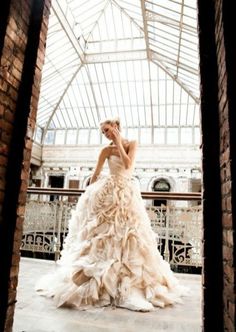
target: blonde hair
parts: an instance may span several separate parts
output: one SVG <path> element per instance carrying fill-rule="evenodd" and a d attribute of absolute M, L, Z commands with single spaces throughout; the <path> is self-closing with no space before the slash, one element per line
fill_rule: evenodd
<path fill-rule="evenodd" d="M 100 129 L 103 125 L 108 124 L 112 125 L 116 124 L 119 131 L 121 131 L 121 127 L 120 120 L 119 118 L 116 118 L 112 119 L 107 119 L 101 122 L 100 123 Z"/>

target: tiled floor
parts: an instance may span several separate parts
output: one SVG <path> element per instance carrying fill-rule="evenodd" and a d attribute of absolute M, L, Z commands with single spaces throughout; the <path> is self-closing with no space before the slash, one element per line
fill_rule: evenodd
<path fill-rule="evenodd" d="M 162 309 L 158 309 L 153 312 L 144 313 L 131 311 L 126 309 L 113 309 L 110 307 L 83 311 L 79 311 L 74 309 L 56 308 L 52 300 L 39 296 L 34 290 L 34 285 L 36 281 L 40 276 L 53 270 L 55 266 L 55 262 L 28 258 L 21 258 L 20 271 L 17 300 L 14 321 L 13 332 L 106 332 L 110 331 L 115 332 L 160 332 L 164 331 L 175 332 L 201 332 L 201 275 L 176 274 L 183 284 L 190 287 L 191 294 L 183 298 L 184 303 Z"/>

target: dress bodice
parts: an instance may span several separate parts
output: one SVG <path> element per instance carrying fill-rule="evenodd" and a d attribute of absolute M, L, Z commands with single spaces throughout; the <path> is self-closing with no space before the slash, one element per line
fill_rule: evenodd
<path fill-rule="evenodd" d="M 112 175 L 116 175 L 128 177 L 131 177 L 133 172 L 133 167 L 128 169 L 125 169 L 125 168 L 120 157 L 115 155 L 111 155 L 108 159 L 108 163 L 111 176 Z"/>

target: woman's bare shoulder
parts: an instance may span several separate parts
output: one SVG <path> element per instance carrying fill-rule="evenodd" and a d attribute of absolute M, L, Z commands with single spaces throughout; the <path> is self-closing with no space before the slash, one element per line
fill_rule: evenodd
<path fill-rule="evenodd" d="M 108 146 L 103 147 L 100 152 L 100 154 L 106 156 L 106 157 L 110 156 L 111 152 L 112 152 L 112 148 L 114 148 L 110 145 L 106 145 Z"/>
<path fill-rule="evenodd" d="M 125 145 L 124 143 L 124 147 L 126 151 L 126 153 L 128 153 L 132 150 L 136 150 L 137 142 L 136 140 L 126 140 Z"/>
<path fill-rule="evenodd" d="M 136 147 L 138 144 L 137 140 L 131 140 L 129 141 L 128 142 L 129 148 L 132 147 Z"/>

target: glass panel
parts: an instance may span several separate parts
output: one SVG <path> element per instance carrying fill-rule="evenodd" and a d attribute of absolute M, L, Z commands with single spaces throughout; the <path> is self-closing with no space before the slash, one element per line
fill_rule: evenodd
<path fill-rule="evenodd" d="M 42 129 L 40 127 L 36 127 L 35 132 L 35 138 L 34 138 L 37 143 L 41 143 L 42 135 Z"/>
<path fill-rule="evenodd" d="M 166 180 L 162 179 L 157 181 L 156 181 L 153 188 L 154 191 L 161 191 L 166 192 L 170 191 L 170 185 Z"/>
<path fill-rule="evenodd" d="M 67 130 L 66 140 L 66 144 L 76 144 L 77 136 L 77 130 Z"/>
<path fill-rule="evenodd" d="M 88 142 L 89 130 L 87 129 L 80 129 L 78 132 L 78 144 L 88 144 Z"/>
<path fill-rule="evenodd" d="M 159 113 L 160 117 L 160 124 L 161 126 L 166 125 L 166 115 L 165 106 L 160 106 L 159 109 L 160 109 Z"/>
<path fill-rule="evenodd" d="M 173 113 L 173 125 L 179 125 L 180 121 L 180 105 L 174 105 L 173 108 L 174 108 Z"/>
<path fill-rule="evenodd" d="M 65 142 L 65 130 L 58 130 L 56 131 L 55 144 L 64 144 Z"/>
<path fill-rule="evenodd" d="M 52 131 L 48 130 L 45 136 L 44 144 L 47 145 L 54 144 L 55 132 L 56 131 Z"/>
<path fill-rule="evenodd" d="M 98 129 L 91 129 L 90 132 L 90 142 L 88 143 L 93 144 L 95 145 L 100 144 L 100 130 Z"/>
<path fill-rule="evenodd" d="M 165 128 L 154 128 L 154 144 L 165 144 Z"/>
<path fill-rule="evenodd" d="M 181 144 L 192 144 L 192 140 L 193 134 L 192 128 L 181 128 Z"/>
<path fill-rule="evenodd" d="M 151 144 L 151 128 L 141 128 L 140 140 L 140 144 Z"/>
<path fill-rule="evenodd" d="M 175 145 L 179 144 L 178 135 L 178 128 L 167 128 L 167 144 L 171 144 Z"/>
<path fill-rule="evenodd" d="M 129 140 L 134 140 L 139 141 L 139 133 L 138 128 L 128 128 L 128 131 L 127 136 Z"/>

